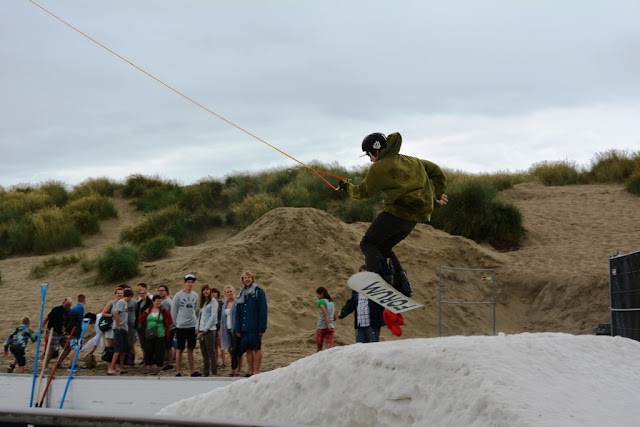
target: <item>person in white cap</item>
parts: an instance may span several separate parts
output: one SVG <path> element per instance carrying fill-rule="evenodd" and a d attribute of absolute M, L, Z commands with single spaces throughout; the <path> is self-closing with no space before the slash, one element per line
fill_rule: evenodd
<path fill-rule="evenodd" d="M 171 314 L 176 326 L 177 349 L 176 354 L 176 376 L 181 377 L 181 373 L 182 355 L 185 348 L 187 348 L 187 355 L 190 371 L 192 377 L 200 377 L 202 374 L 195 370 L 194 350 L 196 346 L 196 333 L 195 333 L 197 322 L 196 310 L 198 305 L 198 293 L 193 291 L 193 288 L 196 278 L 193 274 L 187 274 L 184 279 L 184 288 L 175 294 L 172 304 Z"/>

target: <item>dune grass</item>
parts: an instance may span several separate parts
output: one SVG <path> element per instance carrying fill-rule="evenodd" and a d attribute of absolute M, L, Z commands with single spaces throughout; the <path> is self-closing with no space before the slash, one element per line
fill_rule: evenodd
<path fill-rule="evenodd" d="M 165 257 L 169 254 L 170 250 L 175 247 L 175 241 L 173 237 L 167 236 L 158 236 L 148 240 L 143 244 L 142 244 L 140 249 L 142 255 L 142 259 L 149 261 L 157 260 Z"/>
<path fill-rule="evenodd" d="M 25 231 L 30 237 L 29 244 L 35 254 L 46 254 L 81 245 L 82 241 L 80 232 L 75 226 L 69 215 L 57 206 L 45 208 L 30 216 Z"/>
<path fill-rule="evenodd" d="M 628 181 L 626 183 L 626 187 L 627 191 L 635 195 L 640 196 L 640 166 L 630 177 Z"/>
<path fill-rule="evenodd" d="M 640 151 L 636 152 L 631 152 L 623 150 L 610 150 L 605 152 L 597 153 L 591 163 L 591 167 L 587 174 L 592 182 L 626 182 L 635 172 L 640 174 Z"/>
<path fill-rule="evenodd" d="M 39 191 L 40 191 L 48 195 L 50 204 L 56 206 L 60 207 L 64 206 L 67 202 L 69 198 L 69 194 L 66 189 L 64 183 L 57 181 L 47 181 L 39 186 Z"/>
<path fill-rule="evenodd" d="M 69 203 L 64 208 L 72 220 L 79 231 L 84 234 L 96 234 L 100 229 L 100 220 L 118 217 L 118 213 L 112 201 L 106 196 L 95 193 L 87 196 L 84 196 Z"/>
<path fill-rule="evenodd" d="M 330 204 L 338 204 L 337 214 L 344 222 L 370 221 L 376 211 L 380 210 L 382 196 L 375 197 L 368 201 L 354 202 L 344 193 L 336 191 L 321 179 L 312 171 L 304 167 L 298 166 L 267 171 L 254 174 L 239 174 L 227 178 L 222 193 L 230 204 L 230 209 L 227 215 L 227 223 L 242 229 L 251 224 L 266 212 L 278 207 L 309 207 L 327 211 Z M 360 182 L 364 177 L 368 168 L 349 170 L 336 164 L 325 165 L 317 162 L 309 165 L 313 168 Z M 337 185 L 338 179 L 325 176 L 333 185 Z"/>
<path fill-rule="evenodd" d="M 124 229 L 120 235 L 121 242 L 129 242 L 136 245 L 141 245 L 151 239 L 161 236 L 168 236 L 173 238 L 176 244 L 182 245 L 192 243 L 198 241 L 198 237 L 203 232 L 212 227 L 222 225 L 223 221 L 222 216 L 202 206 L 194 211 L 190 211 L 175 204 L 159 210 L 151 212 L 145 215 L 133 225 Z"/>
<path fill-rule="evenodd" d="M 119 281 L 125 281 L 134 277 L 138 276 L 141 257 L 140 251 L 133 245 L 127 243 L 120 245 L 111 245 L 102 253 L 97 257 L 96 262 L 98 273 L 97 281 L 101 283 L 107 284 Z"/>
<path fill-rule="evenodd" d="M 81 234 L 65 211 L 56 206 L 51 206 L 39 209 L 33 213 L 25 212 L 20 216 L 0 222 L 0 258 L 19 253 L 46 254 L 81 245 Z"/>
<path fill-rule="evenodd" d="M 108 197 L 112 197 L 117 190 L 123 186 L 107 178 L 89 178 L 73 188 L 73 190 L 69 195 L 72 200 L 80 199 L 88 196 L 97 195 Z"/>
<path fill-rule="evenodd" d="M 506 242 L 513 242 L 511 246 L 522 241 L 526 235 L 526 231 L 523 225 L 523 217 L 518 208 L 513 205 L 496 199 L 497 191 L 495 186 L 482 181 L 476 181 L 468 180 L 453 184 L 447 191 L 450 200 L 448 204 L 443 206 L 437 206 L 432 216 L 431 223 L 434 227 L 441 229 L 451 234 L 463 236 L 478 242 L 486 241 L 492 244 L 502 246 Z"/>
<path fill-rule="evenodd" d="M 589 168 L 580 168 L 573 162 L 567 160 L 551 162 L 547 161 L 534 164 L 529 170 L 529 174 L 538 181 L 545 185 L 564 185 L 594 183 L 607 183 L 612 182 L 627 183 L 635 173 L 640 173 L 640 152 L 631 152 L 624 150 L 610 150 L 597 153 L 592 160 Z"/>
<path fill-rule="evenodd" d="M 157 189 L 167 190 L 176 189 L 180 187 L 176 181 L 164 180 L 158 176 L 147 177 L 139 174 L 134 174 L 127 178 L 121 190 L 123 195 L 123 196 L 141 198 L 148 190 Z"/>
<path fill-rule="evenodd" d="M 0 259 L 15 254 L 46 254 L 82 245 L 82 234 L 90 234 L 98 232 L 100 228 L 99 221 L 117 216 L 117 210 L 107 196 L 99 194 L 98 189 L 92 192 L 85 190 L 81 198 L 76 192 L 69 193 L 63 183 L 55 181 L 49 181 L 35 186 L 23 184 L 0 192 Z M 90 184 L 97 180 L 89 180 Z"/>
<path fill-rule="evenodd" d="M 205 179 L 189 186 L 181 186 L 174 181 L 164 180 L 156 176 L 152 177 L 145 177 L 141 175 L 133 175 L 127 178 L 122 191 L 125 196 L 134 198 L 132 204 L 145 213 L 139 221 L 122 231 L 120 236 L 121 242 L 128 242 L 142 247 L 149 241 L 163 236 L 172 238 L 175 244 L 182 245 L 195 243 L 202 238 L 202 233 L 212 227 L 224 225 L 224 210 L 227 204 L 222 192 L 223 184 L 215 179 Z"/>
<path fill-rule="evenodd" d="M 86 259 L 86 255 L 82 253 L 78 253 L 80 254 L 67 255 L 60 257 L 51 257 L 44 260 L 42 262 L 31 267 L 29 277 L 34 279 L 41 278 L 45 277 L 53 268 L 60 266 L 66 266 L 76 264 Z"/>
<path fill-rule="evenodd" d="M 88 179 L 69 192 L 62 182 L 50 181 L 37 185 L 21 184 L 8 189 L 0 188 L 0 258 L 16 254 L 45 254 L 81 245 L 81 235 L 99 232 L 100 220 L 117 217 L 117 210 L 109 198 L 119 194 L 132 199 L 132 203 L 144 214 L 140 220 L 122 231 L 120 237 L 122 246 L 129 244 L 145 259 L 156 259 L 167 255 L 173 245 L 186 245 L 200 242 L 210 228 L 226 225 L 237 231 L 244 229 L 267 212 L 278 207 L 309 207 L 330 211 L 345 222 L 370 221 L 384 208 L 384 193 L 366 201 L 355 201 L 343 192 L 336 192 L 306 167 L 296 166 L 251 173 L 238 173 L 226 177 L 223 182 L 209 177 L 188 186 L 156 176 L 131 175 L 121 184 L 105 178 Z M 623 182 L 630 193 L 640 195 L 640 152 L 611 150 L 596 154 L 588 168 L 567 160 L 542 162 L 532 165 L 528 172 L 476 174 L 447 170 L 449 205 L 435 208 L 431 224 L 443 230 L 478 241 L 499 242 L 519 242 L 526 237 L 521 214 L 517 208 L 498 199 L 497 193 L 523 182 L 539 182 L 545 185 L 569 185 L 599 182 Z M 353 180 L 355 184 L 362 183 L 369 166 L 349 169 L 333 164 L 312 163 L 311 167 Z M 84 270 L 93 269 L 100 263 L 86 259 L 81 261 Z M 336 186 L 339 179 L 327 177 Z"/>
<path fill-rule="evenodd" d="M 48 206 L 54 205 L 49 194 L 42 191 L 30 191 L 26 192 L 16 190 L 0 194 L 0 223 L 5 223 L 16 220 L 20 220 L 24 215 L 35 212 Z"/>
<path fill-rule="evenodd" d="M 558 186 L 576 184 L 582 184 L 587 182 L 587 175 L 577 167 L 575 162 L 564 161 L 548 162 L 547 161 L 534 164 L 529 171 L 530 175 L 537 179 L 542 184 L 550 186 Z"/>

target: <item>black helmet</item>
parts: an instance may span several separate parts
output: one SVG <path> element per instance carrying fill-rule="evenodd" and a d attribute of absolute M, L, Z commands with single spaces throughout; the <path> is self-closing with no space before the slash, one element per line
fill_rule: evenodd
<path fill-rule="evenodd" d="M 362 142 L 362 150 L 367 153 L 372 153 L 379 150 L 386 148 L 387 142 L 385 135 L 381 133 L 372 133 L 364 138 Z"/>

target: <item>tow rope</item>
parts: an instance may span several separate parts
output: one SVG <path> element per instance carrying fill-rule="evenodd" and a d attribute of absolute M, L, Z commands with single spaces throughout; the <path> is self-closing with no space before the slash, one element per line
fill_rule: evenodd
<path fill-rule="evenodd" d="M 328 172 L 319 170 L 314 168 L 295 158 L 282 150 L 262 139 L 226 118 L 208 108 L 186 95 L 174 88 L 135 64 L 104 45 L 51 12 L 39 4 L 32 0 L 27 0 L 54 18 L 96 44 L 143 73 L 154 80 L 180 96 L 223 121 L 268 146 L 313 172 L 332 188 L 338 192 L 340 186 L 334 186 L 326 179 L 321 175 L 325 175 L 344 180 L 348 180 L 348 178 L 335 175 Z"/>

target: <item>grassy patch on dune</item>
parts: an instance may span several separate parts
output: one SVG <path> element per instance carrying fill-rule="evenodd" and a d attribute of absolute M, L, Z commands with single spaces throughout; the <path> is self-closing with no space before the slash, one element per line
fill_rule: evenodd
<path fill-rule="evenodd" d="M 88 179 L 69 192 L 63 182 L 49 181 L 38 185 L 22 184 L 8 189 L 0 188 L 0 258 L 16 254 L 46 254 L 82 245 L 82 236 L 99 232 L 100 221 L 118 216 L 111 199 L 115 194 L 127 197 L 143 214 L 139 220 L 122 231 L 120 237 L 120 251 L 137 251 L 139 257 L 149 260 L 166 257 L 175 245 L 189 245 L 203 240 L 212 227 L 229 226 L 237 231 L 245 228 L 267 212 L 278 207 L 309 207 L 329 211 L 345 222 L 372 221 L 384 207 L 384 193 L 366 201 L 355 201 L 343 192 L 337 192 L 306 167 L 296 166 L 251 173 L 237 173 L 220 180 L 208 178 L 187 186 L 156 176 L 131 175 L 122 184 L 103 178 Z M 436 207 L 431 224 L 450 233 L 500 245 L 505 242 L 519 243 L 525 236 L 522 215 L 516 207 L 497 199 L 498 192 L 523 182 L 539 182 L 545 185 L 567 185 L 600 182 L 623 182 L 630 193 L 640 195 L 640 152 L 610 150 L 596 155 L 589 166 L 583 168 L 570 161 L 546 161 L 532 165 L 528 171 L 512 173 L 473 174 L 446 170 L 450 203 L 444 207 Z M 350 170 L 337 164 L 312 163 L 310 167 L 352 180 L 356 184 L 362 183 L 369 166 Z M 100 263 L 96 260 L 81 260 L 84 270 L 96 268 Z M 334 177 L 326 177 L 334 187 L 339 180 Z M 111 277 L 110 273 L 100 272 L 101 276 Z"/>
<path fill-rule="evenodd" d="M 125 281 L 134 277 L 138 276 L 141 257 L 140 251 L 131 244 L 124 244 L 122 245 L 114 245 L 110 246 L 102 253 L 97 257 L 98 281 L 105 284 L 112 283 L 118 281 Z"/>
<path fill-rule="evenodd" d="M 230 205 L 230 213 L 226 216 L 240 229 L 245 228 L 265 213 L 278 207 L 310 207 L 326 211 L 331 203 L 338 206 L 336 214 L 345 222 L 370 221 L 376 212 L 382 208 L 382 195 L 374 197 L 370 200 L 359 202 L 353 202 L 345 193 L 337 192 L 312 171 L 304 167 L 293 167 L 267 171 L 254 174 L 240 174 L 228 177 L 225 182 L 223 193 Z M 314 162 L 310 167 L 361 183 L 368 168 L 350 170 L 335 164 L 326 165 Z M 323 175 L 335 186 L 339 179 Z"/>
<path fill-rule="evenodd" d="M 15 254 L 48 254 L 82 245 L 82 235 L 96 233 L 100 228 L 99 221 L 117 216 L 117 210 L 109 198 L 93 190 L 91 186 L 77 186 L 72 192 L 68 192 L 64 184 L 56 181 L 50 181 L 37 185 L 20 185 L 0 192 L 0 259 Z"/>
<path fill-rule="evenodd" d="M 171 237 L 176 244 L 182 245 L 195 243 L 201 239 L 202 233 L 211 228 L 223 225 L 224 221 L 223 217 L 227 203 L 222 194 L 222 183 L 213 179 L 203 180 L 193 185 L 181 186 L 173 181 L 162 180 L 158 177 L 146 177 L 139 175 L 134 175 L 127 178 L 123 188 L 123 195 L 134 198 L 132 203 L 145 214 L 139 221 L 122 231 L 120 238 L 122 242 L 128 242 L 142 247 L 149 241 L 162 236 Z"/>
<path fill-rule="evenodd" d="M 464 236 L 478 242 L 486 241 L 497 247 L 516 247 L 527 234 L 523 224 L 523 216 L 519 209 L 515 206 L 497 199 L 497 188 L 493 185 L 486 182 L 469 180 L 453 184 L 447 191 L 450 202 L 446 205 L 437 207 L 432 216 L 432 225 L 451 234 Z"/>
<path fill-rule="evenodd" d="M 160 259 L 166 257 L 169 253 L 170 249 L 175 248 L 175 241 L 172 237 L 166 236 L 159 236 L 146 241 L 141 247 L 142 259 L 149 261 Z"/>
<path fill-rule="evenodd" d="M 640 196 L 640 166 L 630 177 L 628 181 L 626 183 L 626 187 L 627 191 L 633 194 Z"/>
<path fill-rule="evenodd" d="M 529 173 L 540 182 L 545 185 L 552 186 L 556 186 L 576 184 L 582 184 L 587 182 L 587 177 L 585 173 L 578 168 L 574 162 L 570 162 L 565 160 L 566 161 L 548 162 L 546 161 L 535 164 L 530 168 Z"/>
<path fill-rule="evenodd" d="M 591 168 L 587 173 L 591 182 L 627 182 L 634 173 L 640 173 L 640 152 L 633 153 L 628 151 L 620 150 L 610 150 L 602 153 L 597 153 L 591 164 Z"/>
<path fill-rule="evenodd" d="M 80 184 L 74 187 L 72 192 L 70 194 L 70 198 L 74 200 L 94 195 L 98 195 L 108 197 L 114 196 L 115 192 L 123 186 L 107 178 L 91 178 L 84 181 Z"/>
<path fill-rule="evenodd" d="M 32 266 L 30 270 L 29 277 L 34 279 L 38 278 L 42 278 L 46 276 L 53 268 L 60 266 L 64 267 L 65 266 L 73 265 L 85 260 L 86 256 L 80 252 L 79 254 L 67 255 L 60 257 L 51 257 L 46 259 L 42 261 L 38 264 Z"/>
<path fill-rule="evenodd" d="M 609 151 L 597 153 L 591 163 L 589 168 L 580 168 L 573 162 L 567 161 L 541 162 L 533 165 L 529 170 L 529 174 L 536 180 L 545 185 L 562 185 L 617 182 L 630 184 L 628 183 L 634 175 L 640 174 L 640 152 L 631 152 L 623 150 L 609 150 Z"/>

